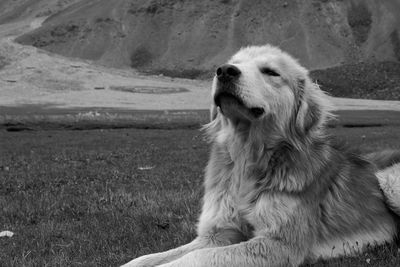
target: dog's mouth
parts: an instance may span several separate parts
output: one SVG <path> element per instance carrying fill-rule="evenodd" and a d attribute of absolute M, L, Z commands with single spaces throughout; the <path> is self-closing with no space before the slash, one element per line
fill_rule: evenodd
<path fill-rule="evenodd" d="M 264 108 L 258 107 L 252 107 L 250 108 L 246 106 L 241 98 L 234 94 L 229 92 L 223 91 L 224 92 L 217 93 L 214 97 L 214 101 L 216 105 L 220 108 L 223 114 L 229 117 L 234 117 L 239 119 L 241 118 L 249 120 L 256 119 L 262 116 L 265 112 Z"/>

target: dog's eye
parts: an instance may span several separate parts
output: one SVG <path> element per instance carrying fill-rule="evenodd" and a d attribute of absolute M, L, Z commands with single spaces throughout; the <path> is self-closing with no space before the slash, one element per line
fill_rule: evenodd
<path fill-rule="evenodd" d="M 271 76 L 280 76 L 280 74 L 273 70 L 267 67 L 264 67 L 260 69 L 261 73 Z"/>

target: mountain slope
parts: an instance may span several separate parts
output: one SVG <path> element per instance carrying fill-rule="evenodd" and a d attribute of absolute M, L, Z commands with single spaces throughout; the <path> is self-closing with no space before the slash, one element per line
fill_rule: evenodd
<path fill-rule="evenodd" d="M 205 0 L 201 1 L 193 0 L 85 0 L 73 5 L 47 19 L 41 28 L 17 38 L 18 42 L 31 45 L 68 56 L 94 60 L 105 65 L 115 67 L 133 67 L 143 71 L 160 72 L 174 76 L 197 76 L 212 69 L 225 60 L 243 45 L 271 43 L 288 51 L 296 57 L 307 67 L 313 69 L 330 67 L 350 63 L 400 60 L 400 0 L 379 1 L 375 0 L 328 1 L 324 0 L 291 1 L 255 0 Z"/>
<path fill-rule="evenodd" d="M 52 14 L 56 13 L 77 2 L 83 0 L 0 0 L 0 24 L 4 24 L 29 17 L 39 17 L 48 16 Z"/>

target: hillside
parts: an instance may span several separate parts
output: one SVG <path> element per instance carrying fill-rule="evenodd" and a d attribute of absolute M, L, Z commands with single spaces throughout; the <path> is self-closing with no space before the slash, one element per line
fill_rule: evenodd
<path fill-rule="evenodd" d="M 253 0 L 205 0 L 201 1 L 189 0 L 84 0 L 77 3 L 49 17 L 41 27 L 18 38 L 18 42 L 38 47 L 67 56 L 93 60 L 104 65 L 114 67 L 132 67 L 142 71 L 163 73 L 172 76 L 196 77 L 208 74 L 210 70 L 225 60 L 240 47 L 245 45 L 271 43 L 288 51 L 300 60 L 307 68 L 316 69 L 361 62 L 392 61 L 400 61 L 400 0 L 389 0 L 385 1 L 373 0 L 330 1 L 322 0 L 293 1 Z"/>
<path fill-rule="evenodd" d="M 0 25 L 3 24 L 30 17 L 39 17 L 48 16 L 54 14 L 81 0 L 0 0 Z"/>

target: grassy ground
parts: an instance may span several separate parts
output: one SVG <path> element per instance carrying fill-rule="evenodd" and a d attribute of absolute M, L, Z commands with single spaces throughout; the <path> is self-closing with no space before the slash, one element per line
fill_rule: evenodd
<path fill-rule="evenodd" d="M 115 266 L 143 254 L 168 249 L 190 241 L 195 235 L 195 223 L 199 212 L 202 189 L 203 169 L 207 160 L 208 148 L 199 131 L 189 129 L 159 130 L 121 129 L 116 130 L 64 131 L 33 131 L 11 132 L 0 130 L 0 231 L 9 230 L 16 234 L 11 238 L 0 238 L 0 266 Z M 330 130 L 349 143 L 366 151 L 388 148 L 400 148 L 400 126 L 365 128 L 335 128 Z M 343 258 L 327 262 L 319 262 L 314 266 L 400 266 L 400 256 L 396 245 L 390 244 L 374 249 L 356 258 Z"/>

